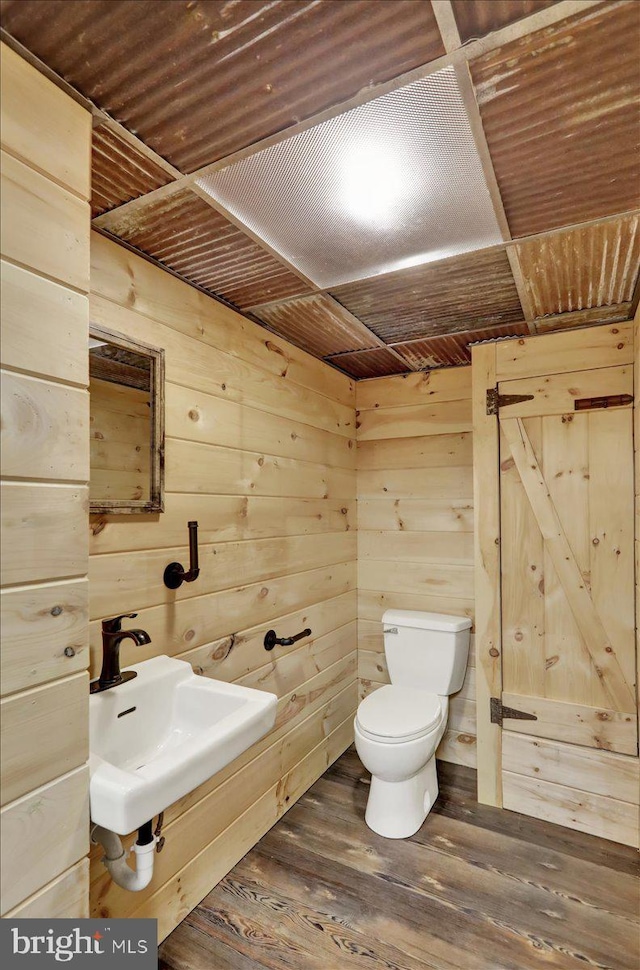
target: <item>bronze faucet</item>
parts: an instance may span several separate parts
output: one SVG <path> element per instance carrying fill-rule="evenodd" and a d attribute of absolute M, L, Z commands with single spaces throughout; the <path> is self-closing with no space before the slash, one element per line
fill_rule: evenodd
<path fill-rule="evenodd" d="M 148 644 L 152 641 L 146 631 L 139 629 L 121 630 L 121 621 L 125 618 L 135 618 L 137 613 L 122 615 L 102 621 L 103 657 L 102 669 L 99 678 L 90 683 L 90 692 L 95 693 L 110 689 L 136 677 L 137 673 L 133 671 L 126 671 L 121 674 L 119 656 L 120 644 L 123 639 L 130 638 L 138 645 Z"/>

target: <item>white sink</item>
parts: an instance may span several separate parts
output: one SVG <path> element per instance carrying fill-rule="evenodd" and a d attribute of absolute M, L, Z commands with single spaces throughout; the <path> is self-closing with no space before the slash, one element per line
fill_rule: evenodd
<path fill-rule="evenodd" d="M 137 677 L 118 686 L 90 696 L 90 804 L 92 821 L 120 835 L 132 832 L 226 766 L 270 730 L 275 722 L 277 697 L 273 694 L 195 675 L 189 663 L 165 656 L 159 656 L 126 669 L 137 671 Z"/>

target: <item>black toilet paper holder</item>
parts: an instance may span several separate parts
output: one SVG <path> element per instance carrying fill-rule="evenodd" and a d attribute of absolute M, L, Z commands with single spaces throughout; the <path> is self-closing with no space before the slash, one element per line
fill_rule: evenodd
<path fill-rule="evenodd" d="M 276 634 L 275 630 L 269 630 L 266 634 L 264 640 L 264 646 L 267 651 L 272 650 L 276 645 L 285 646 L 289 646 L 303 638 L 311 635 L 312 631 L 308 627 L 299 633 L 291 637 L 279 638 Z"/>

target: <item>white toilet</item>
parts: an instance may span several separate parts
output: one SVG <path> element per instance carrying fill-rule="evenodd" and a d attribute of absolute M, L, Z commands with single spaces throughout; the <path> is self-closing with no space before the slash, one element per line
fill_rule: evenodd
<path fill-rule="evenodd" d="M 386 838 L 408 838 L 421 827 L 438 794 L 435 751 L 445 731 L 448 714 L 448 696 L 461 689 L 467 665 L 471 622 L 468 618 L 415 611 L 387 610 L 383 616 L 384 647 L 391 683 L 380 688 L 360 703 L 355 720 L 355 743 L 359 758 L 373 776 L 364 820 L 372 830 Z"/>

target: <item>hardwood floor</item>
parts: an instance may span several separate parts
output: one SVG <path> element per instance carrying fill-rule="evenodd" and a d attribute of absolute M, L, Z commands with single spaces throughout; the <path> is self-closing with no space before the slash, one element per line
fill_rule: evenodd
<path fill-rule="evenodd" d="M 518 970 L 610 968 L 614 970 L 637 970 L 640 966 L 638 855 L 632 849 L 517 814 L 476 804 L 475 771 L 439 762 L 440 797 L 420 831 L 408 841 L 378 838 L 363 822 L 368 789 L 355 749 L 347 751 L 160 946 L 160 970 L 349 970 L 357 968 L 396 970 Z"/>

